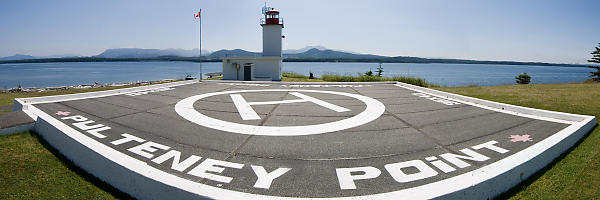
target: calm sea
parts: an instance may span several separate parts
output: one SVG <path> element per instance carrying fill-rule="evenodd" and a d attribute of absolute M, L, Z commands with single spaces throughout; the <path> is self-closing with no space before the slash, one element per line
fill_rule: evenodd
<path fill-rule="evenodd" d="M 36 63 L 14 64 L 0 64 L 0 87 L 7 88 L 14 88 L 20 84 L 24 87 L 70 86 L 74 85 L 100 83 L 122 83 L 126 82 L 182 78 L 189 74 L 197 78 L 199 67 L 199 63 L 183 62 L 85 62 L 81 63 Z M 423 64 L 401 63 L 383 63 L 384 76 L 394 76 L 398 75 L 418 77 L 423 78 L 432 83 L 445 86 L 457 86 L 478 85 L 485 86 L 514 84 L 514 76 L 524 72 L 532 76 L 532 83 L 536 84 L 551 83 L 565 83 L 582 82 L 588 79 L 589 73 L 593 69 L 582 67 L 532 66 L 522 65 L 496 65 L 474 64 Z M 324 74 L 353 75 L 371 70 L 375 71 L 378 65 L 377 63 L 326 63 L 304 62 L 283 62 L 283 71 L 300 73 L 307 75 L 311 71 L 317 76 Z M 222 71 L 222 63 L 202 63 L 203 73 L 216 72 Z"/>

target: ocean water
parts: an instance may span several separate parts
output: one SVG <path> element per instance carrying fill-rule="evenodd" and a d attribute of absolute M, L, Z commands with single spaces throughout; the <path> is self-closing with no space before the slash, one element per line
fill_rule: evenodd
<path fill-rule="evenodd" d="M 65 86 L 100 83 L 123 83 L 127 82 L 182 78 L 188 75 L 197 77 L 199 73 L 199 63 L 185 62 L 83 62 L 79 63 L 34 63 L 0 64 L 0 88 L 14 88 L 20 84 L 24 87 L 38 87 Z M 524 72 L 532 76 L 532 84 L 584 82 L 588 77 L 592 69 L 583 67 L 532 66 L 524 65 L 498 65 L 476 64 L 424 64 L 402 63 L 384 63 L 382 66 L 384 70 L 383 76 L 412 76 L 426 79 L 430 83 L 446 86 L 458 86 L 477 85 L 486 86 L 515 84 L 515 76 Z M 324 74 L 355 75 L 371 70 L 375 71 L 378 66 L 378 63 L 335 63 L 313 62 L 284 62 L 282 68 L 283 72 L 293 72 L 307 75 L 312 71 L 316 77 Z M 218 72 L 222 71 L 222 63 L 202 63 L 203 73 Z"/>

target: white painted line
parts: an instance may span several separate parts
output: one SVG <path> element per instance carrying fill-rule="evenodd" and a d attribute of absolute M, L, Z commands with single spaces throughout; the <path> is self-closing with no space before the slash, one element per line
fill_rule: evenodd
<path fill-rule="evenodd" d="M 24 98 L 19 98 L 23 103 L 28 104 L 34 104 L 47 103 L 77 100 L 93 98 L 97 98 L 109 96 L 120 95 L 135 92 L 168 87 L 173 87 L 191 84 L 198 83 L 197 80 L 191 80 L 189 81 L 183 81 L 152 85 L 143 86 L 127 88 L 111 90 L 102 91 L 94 92 L 80 93 L 63 95 L 49 96 L 40 97 Z M 14 102 L 16 103 L 17 98 Z"/>
<path fill-rule="evenodd" d="M 427 88 L 422 88 L 418 86 L 410 85 L 402 83 L 398 83 L 396 86 L 418 92 L 441 98 L 447 99 L 465 104 L 472 106 L 507 114 L 534 119 L 566 124 L 572 124 L 582 119 L 582 115 L 573 115 L 575 114 L 557 112 L 524 107 L 488 101 L 464 96 L 435 90 Z M 549 116 L 556 116 L 561 118 L 549 117 Z M 544 116 L 539 115 L 545 113 L 547 114 Z M 488 105 L 495 105 L 493 107 Z M 522 112 L 524 111 L 529 113 Z"/>
<path fill-rule="evenodd" d="M 340 92 L 317 90 L 283 89 L 263 89 L 261 90 L 250 90 L 228 91 L 209 93 L 189 97 L 178 102 L 175 106 L 175 111 L 184 118 L 194 123 L 210 128 L 228 132 L 253 135 L 276 136 L 292 136 L 318 134 L 332 132 L 346 129 L 362 125 L 372 121 L 378 118 L 384 113 L 385 109 L 384 104 L 372 98 L 356 94 Z M 194 109 L 193 104 L 197 101 L 204 98 L 217 95 L 244 93 L 249 93 L 252 92 L 291 92 L 318 93 L 339 95 L 354 98 L 365 103 L 366 109 L 362 112 L 352 117 L 333 122 L 313 125 L 297 126 L 259 126 L 235 123 L 221 120 L 206 116 Z M 340 108 L 335 109 L 342 110 Z"/>
<path fill-rule="evenodd" d="M 302 99 L 290 100 L 273 101 L 259 102 L 247 102 L 241 94 L 229 94 L 240 115 L 243 120 L 257 120 L 261 119 L 260 117 L 250 105 L 261 105 L 284 104 L 295 103 L 308 102 L 312 102 L 316 104 L 332 110 L 338 112 L 345 112 L 351 110 L 326 102 L 318 99 L 296 92 L 290 92 L 290 94 L 298 97 Z"/>
<path fill-rule="evenodd" d="M 346 112 L 351 110 L 332 104 L 318 99 L 296 92 L 290 92 L 290 94 L 291 94 L 307 101 L 309 101 L 321 106 L 322 106 L 337 112 Z"/>
<path fill-rule="evenodd" d="M 243 120 L 257 120 L 261 119 L 259 115 L 258 115 L 247 101 L 239 94 L 230 94 L 230 96 L 240 115 Z"/>
<path fill-rule="evenodd" d="M 288 100 L 274 101 L 256 102 L 251 102 L 248 104 L 253 105 L 265 105 L 280 104 L 297 103 L 307 102 L 306 100 L 300 99 L 296 99 L 294 100 Z"/>

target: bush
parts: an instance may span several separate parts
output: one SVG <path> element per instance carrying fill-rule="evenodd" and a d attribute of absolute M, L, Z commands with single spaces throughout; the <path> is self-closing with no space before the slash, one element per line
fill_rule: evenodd
<path fill-rule="evenodd" d="M 382 65 L 382 63 L 379 63 L 379 67 L 378 67 L 376 72 L 378 77 L 382 77 L 382 75 L 384 71 Z"/>
<path fill-rule="evenodd" d="M 594 71 L 590 72 L 591 73 L 590 77 L 592 77 L 591 81 L 594 82 L 600 82 L 600 66 L 589 66 L 589 68 L 591 68 L 596 69 L 595 73 Z M 590 53 L 594 56 L 587 62 L 597 63 L 600 63 L 600 42 L 597 48 L 596 46 L 594 51 Z"/>
<path fill-rule="evenodd" d="M 309 79 L 314 79 L 314 76 L 312 72 L 309 72 Z"/>
<path fill-rule="evenodd" d="M 515 77 L 516 79 L 516 83 L 521 84 L 529 84 L 531 79 L 531 75 L 530 77 L 527 73 L 522 73 L 524 74 L 521 74 Z"/>
<path fill-rule="evenodd" d="M 350 76 L 348 75 L 344 76 L 338 75 L 326 74 L 321 77 L 322 80 L 330 82 L 367 82 L 388 81 L 392 81 L 405 83 L 419 86 L 424 87 L 437 87 L 439 86 L 427 83 L 425 79 L 403 76 L 395 76 L 390 78 L 388 77 L 369 76 L 365 75 L 359 76 Z"/>
<path fill-rule="evenodd" d="M 309 78 L 306 76 L 301 74 L 290 72 L 282 72 L 282 76 L 284 77 L 293 78 Z"/>
<path fill-rule="evenodd" d="M 433 84 L 429 84 L 425 79 L 413 77 L 401 76 L 395 76 L 391 78 L 391 81 L 393 81 L 405 83 L 423 87 L 440 87 L 438 86 Z"/>
<path fill-rule="evenodd" d="M 596 69 L 596 71 L 589 72 L 592 74 L 589 76 L 593 78 L 589 79 L 593 82 L 600 82 L 600 66 L 587 66 L 590 68 Z"/>

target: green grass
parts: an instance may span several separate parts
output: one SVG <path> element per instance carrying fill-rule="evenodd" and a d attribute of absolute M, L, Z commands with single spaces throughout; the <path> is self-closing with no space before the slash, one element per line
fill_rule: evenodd
<path fill-rule="evenodd" d="M 296 73 L 290 72 L 282 72 L 282 82 L 323 82 L 323 80 L 318 78 L 311 79 L 310 80 L 308 76 Z"/>
<path fill-rule="evenodd" d="M 425 79 L 412 77 L 403 76 L 385 77 L 372 76 L 360 75 L 354 76 L 348 75 L 344 75 L 324 74 L 321 78 L 309 79 L 308 76 L 296 73 L 287 72 L 283 72 L 282 75 L 283 79 L 281 80 L 284 82 L 369 82 L 392 81 L 401 82 L 415 85 L 425 87 L 440 87 L 433 84 L 428 83 Z"/>
<path fill-rule="evenodd" d="M 505 194 L 500 198 L 521 199 L 600 199 L 600 128 L 597 127 L 577 145 L 543 170 L 535 174 L 522 184 Z M 600 117 L 600 84 L 545 84 L 543 85 L 519 85 L 484 87 L 470 86 L 472 87 L 438 88 L 444 91 L 510 104 L 549 110 L 596 116 L 597 121 Z"/>
<path fill-rule="evenodd" d="M 93 177 L 75 166 L 48 145 L 35 133 L 26 132 L 24 133 L 0 136 L 0 169 L 2 169 L 0 175 L 0 199 L 118 199 L 116 198 L 125 199 L 131 198 L 117 190 Z"/>

